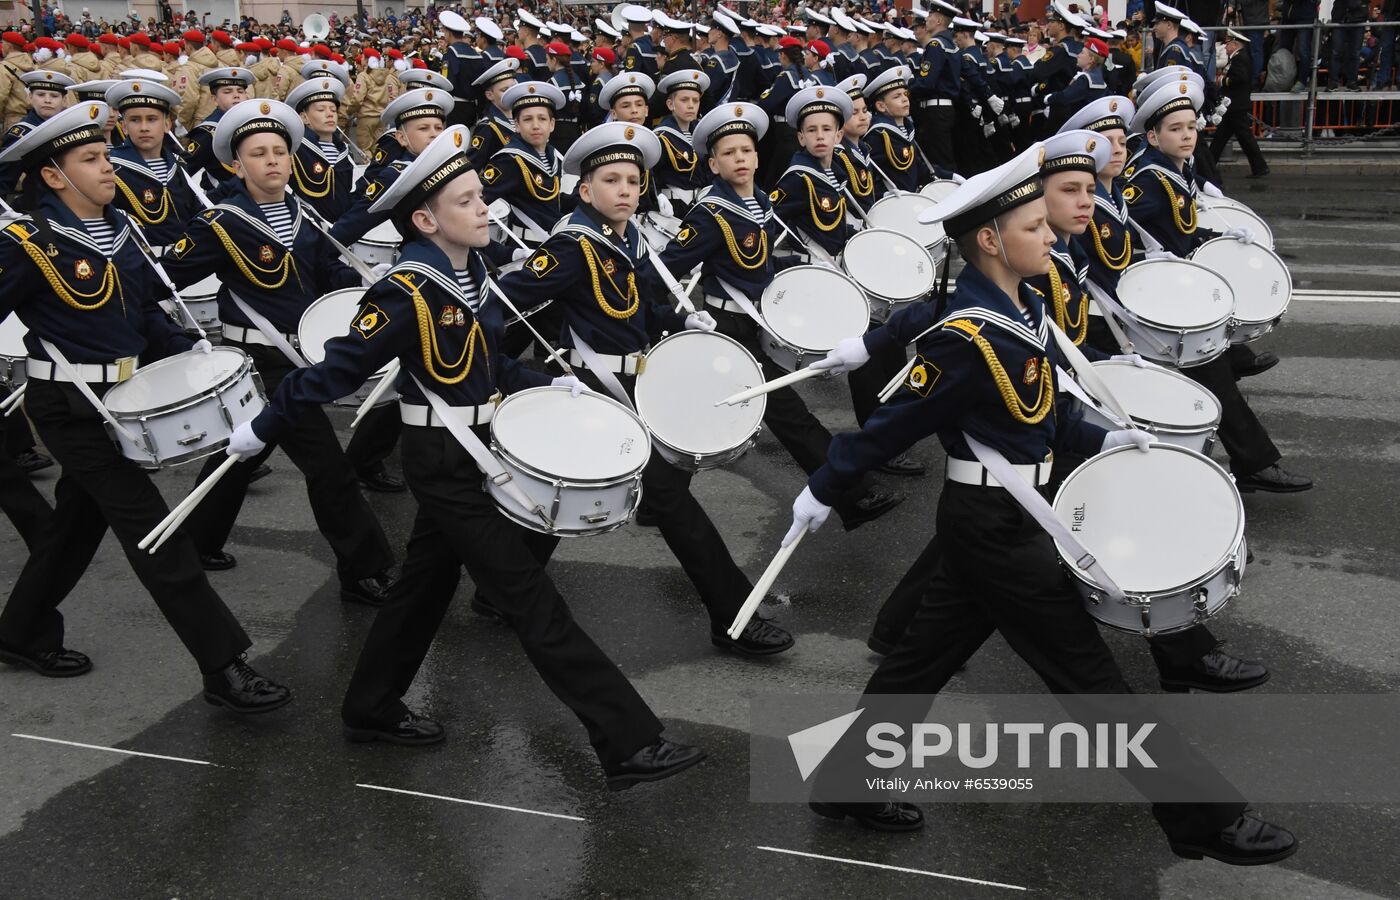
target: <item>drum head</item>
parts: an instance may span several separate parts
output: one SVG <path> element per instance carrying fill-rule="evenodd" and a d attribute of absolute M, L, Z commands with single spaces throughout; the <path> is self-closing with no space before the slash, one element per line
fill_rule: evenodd
<path fill-rule="evenodd" d="M 0 357 L 25 357 L 28 352 L 23 341 L 27 329 L 17 314 L 11 313 L 0 322 Z"/>
<path fill-rule="evenodd" d="M 1223 232 L 1232 228 L 1246 228 L 1253 232 L 1256 240 L 1273 250 L 1274 242 L 1272 232 L 1266 222 L 1255 213 L 1242 205 L 1229 204 L 1210 207 L 1200 218 L 1200 224 L 1211 230 Z"/>
<path fill-rule="evenodd" d="M 731 338 L 712 332 L 685 331 L 663 339 L 648 352 L 644 372 L 636 379 L 635 400 L 639 415 L 654 435 L 666 445 L 690 454 L 709 455 L 735 448 L 748 439 L 759 426 L 766 407 L 766 394 L 738 406 L 716 405 L 719 400 L 765 381 L 758 364 L 747 350 Z"/>
<path fill-rule="evenodd" d="M 509 456 L 531 470 L 567 481 L 607 481 L 625 477 L 644 467 L 651 453 L 648 431 L 635 414 L 612 399 L 590 392 L 574 398 L 567 387 L 540 387 L 510 395 L 500 405 L 491 424 L 492 437 Z"/>
<path fill-rule="evenodd" d="M 890 195 L 875 203 L 868 212 L 867 217 L 872 227 L 891 230 L 913 238 L 926 248 L 936 247 L 947 237 L 941 223 L 921 224 L 918 218 L 920 213 L 936 204 L 935 199 L 919 194 Z"/>
<path fill-rule="evenodd" d="M 325 342 L 349 333 L 366 287 L 340 289 L 327 294 L 312 303 L 304 312 L 298 324 L 298 336 L 302 355 L 313 365 L 323 362 Z"/>
<path fill-rule="evenodd" d="M 211 275 L 180 291 L 181 297 L 186 300 L 206 300 L 215 298 L 221 286 L 221 281 L 217 276 Z"/>
<path fill-rule="evenodd" d="M 957 182 L 950 180 L 934 180 L 921 187 L 920 194 L 937 202 L 947 198 L 959 186 Z"/>
<path fill-rule="evenodd" d="M 1139 367 L 1128 361 L 1102 361 L 1093 363 L 1094 369 L 1132 417 L 1139 423 L 1186 429 L 1208 427 L 1219 422 L 1221 410 L 1219 402 L 1211 392 L 1187 377 L 1173 370 L 1158 366 Z"/>
<path fill-rule="evenodd" d="M 1155 259 L 1133 264 L 1123 271 L 1117 290 L 1119 302 L 1130 312 L 1147 322 L 1169 328 L 1198 329 L 1212 326 L 1228 320 L 1234 311 L 1234 295 L 1229 285 L 1221 276 L 1199 264 L 1183 260 Z"/>
<path fill-rule="evenodd" d="M 1158 444 L 1145 453 L 1133 447 L 1118 448 L 1090 459 L 1067 478 L 1056 496 L 1054 506 L 1057 517 L 1072 529 L 1113 580 L 1126 592 L 1144 594 L 1163 593 L 1188 586 L 1217 570 L 1240 543 L 1244 526 L 1244 512 L 1240 497 L 1228 473 L 1205 457 L 1180 447 Z"/>
<path fill-rule="evenodd" d="M 921 243 L 905 233 L 879 228 L 871 228 L 858 233 L 847 242 L 842 257 L 843 266 L 855 282 L 874 296 L 891 301 L 902 302 L 919 299 L 932 291 L 935 283 L 936 267 L 929 253 Z"/>
<path fill-rule="evenodd" d="M 1231 238 L 1217 238 L 1204 243 L 1192 254 L 1191 259 L 1222 276 L 1231 286 L 1235 296 L 1234 317 L 1244 322 L 1261 322 L 1273 320 L 1284 313 L 1291 299 L 1292 285 L 1288 268 L 1274 252 L 1259 244 L 1246 244 Z"/>
<path fill-rule="evenodd" d="M 361 242 L 372 244 L 395 246 L 402 244 L 403 237 L 391 221 L 386 220 L 372 228 L 361 238 Z"/>
<path fill-rule="evenodd" d="M 788 344 L 802 349 L 824 351 L 832 349 L 843 338 L 860 336 L 868 329 L 870 314 L 869 305 L 860 287 L 848 277 L 833 270 L 815 266 L 799 266 L 784 270 L 776 275 L 762 295 L 761 311 L 769 331 Z"/>
<path fill-rule="evenodd" d="M 248 356 L 240 349 L 229 347 L 214 347 L 210 353 L 186 352 L 142 367 L 128 380 L 110 388 L 103 399 L 105 406 L 114 413 L 136 413 L 154 411 L 194 398 L 222 384 L 248 363 Z"/>

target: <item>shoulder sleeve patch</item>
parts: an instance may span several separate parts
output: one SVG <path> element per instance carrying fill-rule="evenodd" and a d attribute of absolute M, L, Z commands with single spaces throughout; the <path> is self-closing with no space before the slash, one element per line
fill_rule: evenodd
<path fill-rule="evenodd" d="M 382 163 L 386 155 L 384 149 L 379 149 L 375 151 L 374 159 L 373 157 L 375 163 Z"/>
<path fill-rule="evenodd" d="M 198 142 L 194 141 L 189 141 L 186 146 L 186 150 L 190 153 L 194 153 L 199 150 L 199 146 Z"/>
<path fill-rule="evenodd" d="M 26 128 L 21 124 L 16 124 L 9 129 L 8 136 L 12 138 L 18 138 L 23 136 L 26 132 Z"/>
<path fill-rule="evenodd" d="M 175 259 L 181 259 L 189 253 L 194 248 L 194 242 L 188 234 L 186 234 L 173 244 L 167 252 Z"/>
<path fill-rule="evenodd" d="M 676 239 L 677 243 L 682 246 L 686 246 L 695 239 L 698 233 L 697 229 L 693 226 L 689 224 L 685 224 L 677 234 Z"/>
<path fill-rule="evenodd" d="M 943 326 L 943 330 L 948 331 L 952 331 L 969 340 L 980 335 L 981 326 L 968 319 L 958 319 L 945 322 Z"/>
<path fill-rule="evenodd" d="M 769 200 L 774 204 L 778 204 L 782 203 L 786 196 L 786 192 L 781 189 L 775 189 L 769 193 Z"/>
<path fill-rule="evenodd" d="M 526 262 L 525 267 L 538 278 L 543 278 L 559 266 L 558 260 L 548 249 L 540 248 Z"/>
<path fill-rule="evenodd" d="M 630 70 L 635 69 L 636 65 L 636 58 L 633 54 L 626 57 L 625 68 Z"/>
<path fill-rule="evenodd" d="M 26 241 L 30 236 L 31 232 L 24 226 L 18 223 L 15 223 L 6 228 L 6 232 L 12 235 L 21 241 Z"/>
<path fill-rule="evenodd" d="M 353 326 L 353 330 L 366 340 L 371 338 L 389 324 L 389 318 L 377 304 L 371 302 L 365 304 L 359 312 Z"/>
<path fill-rule="evenodd" d="M 380 181 L 374 181 L 365 186 L 364 192 L 365 198 L 373 198 L 382 188 Z"/>
<path fill-rule="evenodd" d="M 483 138 L 479 135 L 477 135 L 472 137 L 470 145 L 473 149 L 479 148 L 483 142 Z"/>
<path fill-rule="evenodd" d="M 921 76 L 928 76 L 931 71 L 931 63 L 925 62 L 921 65 L 920 72 Z"/>
<path fill-rule="evenodd" d="M 1136 186 L 1128 185 L 1123 189 L 1123 195 L 1126 202 L 1131 205 L 1140 197 L 1142 192 Z"/>
<path fill-rule="evenodd" d="M 489 184 L 494 184 L 501 174 L 499 169 L 493 165 L 487 165 L 481 174 L 482 180 Z"/>
<path fill-rule="evenodd" d="M 942 373 L 940 368 L 931 361 L 921 355 L 917 355 L 906 381 L 908 387 L 921 397 L 928 397 L 935 387 Z"/>

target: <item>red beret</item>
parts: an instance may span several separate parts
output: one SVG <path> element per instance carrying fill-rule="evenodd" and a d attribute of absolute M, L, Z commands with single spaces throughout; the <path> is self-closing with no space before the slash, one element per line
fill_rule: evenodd
<path fill-rule="evenodd" d="M 142 46 L 150 48 L 151 42 L 147 34 L 139 32 L 129 36 L 129 44 Z"/>
<path fill-rule="evenodd" d="M 260 45 L 254 42 L 240 42 L 235 45 L 234 49 L 239 52 L 246 53 L 259 53 L 263 50 Z"/>
<path fill-rule="evenodd" d="M 58 50 L 62 48 L 62 44 L 52 37 L 45 36 L 41 36 L 34 41 L 34 48 L 54 50 Z"/>
<path fill-rule="evenodd" d="M 504 55 L 510 58 L 514 58 L 521 61 L 526 61 L 528 57 L 524 49 L 517 45 L 507 45 L 504 51 Z"/>
<path fill-rule="evenodd" d="M 317 44 L 312 46 L 311 50 L 316 55 L 325 58 L 331 58 L 332 52 L 328 46 L 324 44 Z"/>
<path fill-rule="evenodd" d="M 594 48 L 591 56 L 609 66 L 616 64 L 616 55 L 612 49 L 604 47 Z"/>
<path fill-rule="evenodd" d="M 330 55 L 331 60 L 341 65 L 345 64 L 345 57 L 339 53 L 333 51 Z"/>
<path fill-rule="evenodd" d="M 548 43 L 546 49 L 549 54 L 553 55 L 572 56 L 572 49 L 566 44 L 558 41 Z"/>
<path fill-rule="evenodd" d="M 72 33 L 67 36 L 65 40 L 68 45 L 76 48 L 85 50 L 90 48 L 90 44 L 87 38 L 78 33 Z"/>
<path fill-rule="evenodd" d="M 169 41 L 160 45 L 165 53 L 174 56 L 179 56 L 183 49 L 182 45 L 176 41 Z M 153 42 L 153 49 L 155 45 Z"/>
<path fill-rule="evenodd" d="M 385 55 L 392 59 L 399 60 L 404 59 L 404 56 L 402 52 L 395 48 L 390 48 L 385 51 Z"/>
<path fill-rule="evenodd" d="M 204 34 L 200 31 L 196 29 L 192 29 L 183 32 L 182 36 L 185 41 L 196 43 L 203 44 L 205 40 Z"/>
<path fill-rule="evenodd" d="M 807 51 L 816 54 L 819 59 L 823 59 L 831 52 L 830 47 L 825 41 L 819 40 L 812 40 L 807 43 L 806 47 Z"/>
<path fill-rule="evenodd" d="M 27 44 L 26 40 L 21 33 L 14 31 L 5 31 L 0 37 L 4 42 L 13 44 L 23 48 Z"/>
<path fill-rule="evenodd" d="M 268 51 L 274 49 L 275 45 L 270 39 L 264 36 L 260 36 L 255 38 L 252 42 L 258 46 L 263 51 Z"/>
<path fill-rule="evenodd" d="M 363 52 L 363 56 L 367 58 L 381 58 L 381 54 L 375 48 L 366 48 Z"/>
<path fill-rule="evenodd" d="M 780 38 L 778 43 L 780 48 L 795 47 L 801 48 L 805 45 L 802 40 L 793 36 L 789 35 Z"/>
<path fill-rule="evenodd" d="M 289 38 L 282 38 L 277 41 L 275 45 L 277 49 L 292 52 L 297 52 L 300 48 L 296 41 Z"/>
<path fill-rule="evenodd" d="M 117 35 L 109 32 L 99 35 L 98 40 L 99 43 L 111 45 L 118 45 L 120 40 Z"/>
<path fill-rule="evenodd" d="M 412 61 L 412 68 L 416 69 L 427 70 L 428 66 L 424 60 L 420 58 L 414 58 Z"/>
<path fill-rule="evenodd" d="M 313 49 L 310 47 L 305 47 L 297 46 L 296 52 L 304 56 L 309 56 L 313 54 Z"/>
<path fill-rule="evenodd" d="M 231 36 L 226 31 L 220 30 L 214 30 L 210 35 L 211 39 L 222 43 L 229 46 L 233 46 L 234 42 Z"/>
<path fill-rule="evenodd" d="M 1110 55 L 1110 51 L 1106 43 L 1102 39 L 1091 37 L 1084 41 L 1085 47 L 1102 58 L 1108 58 Z"/>
<path fill-rule="evenodd" d="M 129 50 L 132 44 L 132 38 L 129 36 L 125 36 L 119 39 L 118 43 L 121 48 Z"/>

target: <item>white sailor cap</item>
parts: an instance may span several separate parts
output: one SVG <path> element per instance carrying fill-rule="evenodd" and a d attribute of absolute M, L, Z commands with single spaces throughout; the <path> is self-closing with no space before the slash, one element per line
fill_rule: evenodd
<path fill-rule="evenodd" d="M 464 17 L 457 13 L 449 10 L 440 13 L 438 17 L 439 24 L 445 29 L 452 32 L 465 35 L 471 33 L 472 29 L 470 25 Z"/>
<path fill-rule="evenodd" d="M 1172 20 L 1179 24 L 1187 18 L 1185 13 L 1174 7 L 1158 1 L 1155 5 L 1154 21 L 1162 19 Z"/>
<path fill-rule="evenodd" d="M 415 119 L 428 117 L 446 119 L 453 109 L 455 102 L 448 92 L 437 88 L 427 88 L 406 91 L 396 98 L 385 107 L 380 116 L 381 122 L 388 127 L 398 127 L 404 123 Z"/>
<path fill-rule="evenodd" d="M 1127 39 L 1127 32 L 1123 29 L 1115 29 L 1109 32 L 1110 39 L 1119 40 Z"/>
<path fill-rule="evenodd" d="M 554 112 L 564 107 L 567 101 L 566 97 L 558 87 L 549 82 L 528 81 L 516 84 L 506 91 L 502 100 L 503 105 L 517 116 L 523 111 L 532 107 L 545 107 Z"/>
<path fill-rule="evenodd" d="M 902 40 L 913 41 L 917 41 L 917 36 L 910 28 L 893 28 L 892 31 Z"/>
<path fill-rule="evenodd" d="M 1173 65 L 1153 70 L 1141 75 L 1134 81 L 1133 91 L 1140 94 L 1145 88 L 1162 79 L 1179 79 L 1182 75 L 1191 71 L 1188 67 L 1181 65 Z"/>
<path fill-rule="evenodd" d="M 131 79 L 133 78 L 164 83 L 170 80 L 169 76 L 165 73 L 150 69 L 140 68 L 123 69 L 118 76 L 123 79 Z"/>
<path fill-rule="evenodd" d="M 77 101 L 90 100 L 105 101 L 107 90 L 119 82 L 115 79 L 99 79 L 75 84 L 70 90 Z"/>
<path fill-rule="evenodd" d="M 981 25 L 977 21 L 960 16 L 955 16 L 951 21 L 951 26 L 954 31 L 969 32 L 975 32 L 980 29 Z"/>
<path fill-rule="evenodd" d="M 1181 26 L 1184 31 L 1191 33 L 1202 39 L 1207 35 L 1204 29 L 1191 18 L 1182 19 Z"/>
<path fill-rule="evenodd" d="M 996 168 L 978 174 L 966 180 L 942 200 L 920 213 L 919 220 L 922 224 L 943 223 L 945 233 L 956 240 L 1008 211 L 1042 197 L 1044 192 L 1040 169 L 1044 146 L 1037 142 L 1009 161 Z"/>
<path fill-rule="evenodd" d="M 37 168 L 58 154 L 73 147 L 95 142 L 105 142 L 104 129 L 109 113 L 109 107 L 104 102 L 88 101 L 68 107 L 33 128 L 0 153 L 0 164 L 21 163 L 23 168 L 31 170 Z"/>
<path fill-rule="evenodd" d="M 602 19 L 595 19 L 594 23 L 597 29 L 615 39 L 621 39 L 622 35 L 617 29 L 613 28 L 611 24 Z"/>
<path fill-rule="evenodd" d="M 954 5 L 943 0 L 929 0 L 929 9 L 921 14 L 924 19 L 930 14 L 935 13 L 942 15 L 950 19 L 954 17 L 961 16 L 962 10 Z"/>
<path fill-rule="evenodd" d="M 254 83 L 255 77 L 249 69 L 241 67 L 219 67 L 208 70 L 199 77 L 199 84 L 208 87 L 212 93 L 223 87 L 232 86 L 240 86 L 247 88 Z"/>
<path fill-rule="evenodd" d="M 508 57 L 497 62 L 486 70 L 473 81 L 473 86 L 479 86 L 487 90 L 499 82 L 506 81 L 514 82 L 518 80 L 518 72 L 520 64 L 518 59 Z"/>
<path fill-rule="evenodd" d="M 21 74 L 20 79 L 30 91 L 39 90 L 47 90 L 62 93 L 76 84 L 74 79 L 62 73 L 46 69 L 41 69 Z"/>
<path fill-rule="evenodd" d="M 1126 96 L 1110 95 L 1090 102 L 1069 118 L 1062 127 L 1061 131 L 1081 129 L 1097 132 L 1118 129 L 1126 131 L 1136 112 L 1136 107 Z"/>
<path fill-rule="evenodd" d="M 607 81 L 599 92 L 598 102 L 601 108 L 610 109 L 618 99 L 628 96 L 640 96 L 647 100 L 655 93 L 656 87 L 655 82 L 643 72 L 627 72 L 615 76 Z"/>
<path fill-rule="evenodd" d="M 732 19 L 717 9 L 712 16 L 712 27 L 720 28 L 732 35 L 740 35 L 740 26 Z"/>
<path fill-rule="evenodd" d="M 670 16 L 662 10 L 657 10 L 653 15 L 653 20 L 655 24 L 666 30 L 671 31 L 685 32 L 693 28 L 692 23 L 674 18 Z"/>
<path fill-rule="evenodd" d="M 329 75 L 340 81 L 342 85 L 348 87 L 350 83 L 349 71 L 347 67 L 331 60 L 312 60 L 303 65 L 300 70 L 302 77 L 309 79 L 321 75 Z"/>
<path fill-rule="evenodd" d="M 758 29 L 759 34 L 769 38 L 776 37 L 782 37 L 787 33 L 785 29 L 780 26 L 765 24 L 760 24 Z"/>
<path fill-rule="evenodd" d="M 165 85 L 142 79 L 118 80 L 105 92 L 105 102 L 113 109 L 120 113 L 136 108 L 151 108 L 166 112 L 179 108 L 181 96 Z"/>
<path fill-rule="evenodd" d="M 425 69 L 409 69 L 396 73 L 399 82 L 406 87 L 431 87 L 450 92 L 452 85 L 449 80 L 438 72 Z"/>
<path fill-rule="evenodd" d="M 1098 28 L 1090 24 L 1086 24 L 1084 30 L 1086 35 L 1098 38 L 1101 40 L 1107 41 L 1111 36 L 1109 32 Z"/>
<path fill-rule="evenodd" d="M 1012 35 L 1005 38 L 1004 43 L 1009 47 L 1024 48 L 1027 43 L 1026 39 Z"/>
<path fill-rule="evenodd" d="M 908 82 L 912 76 L 910 69 L 903 65 L 889 67 L 867 83 L 864 90 L 866 98 L 872 103 L 884 94 L 895 89 L 907 87 Z"/>
<path fill-rule="evenodd" d="M 685 69 L 665 75 L 656 85 L 657 89 L 664 95 L 668 96 L 675 91 L 684 90 L 692 90 L 704 94 L 711 84 L 709 76 L 699 70 Z"/>
<path fill-rule="evenodd" d="M 1051 18 L 1055 18 L 1074 28 L 1083 29 L 1089 24 L 1079 15 L 1077 4 L 1070 3 L 1065 0 L 1053 0 L 1046 12 Z"/>
<path fill-rule="evenodd" d="M 498 24 L 493 20 L 484 16 L 475 17 L 474 23 L 478 31 L 489 38 L 495 41 L 500 41 L 504 39 L 504 35 Z"/>
<path fill-rule="evenodd" d="M 847 93 L 834 87 L 818 85 L 806 88 L 794 94 L 787 103 L 784 112 L 786 122 L 796 129 L 800 129 L 802 121 L 806 116 L 824 112 L 833 114 L 837 119 L 839 125 L 853 114 L 853 104 Z"/>
<path fill-rule="evenodd" d="M 806 27 L 801 25 L 794 25 L 796 24 L 786 26 L 786 32 L 800 36 L 805 35 Z"/>
<path fill-rule="evenodd" d="M 830 25 L 834 24 L 833 20 L 820 12 L 814 8 L 808 7 L 802 13 L 805 18 L 810 22 L 815 22 L 821 24 Z"/>
<path fill-rule="evenodd" d="M 560 35 L 568 33 L 572 30 L 571 26 L 564 25 L 553 20 L 548 20 L 546 26 L 551 35 Z"/>
<path fill-rule="evenodd" d="M 769 126 L 769 116 L 756 104 L 745 102 L 721 104 L 701 118 L 692 132 L 692 144 L 697 154 L 702 157 L 708 155 L 714 144 L 723 137 L 733 134 L 745 134 L 750 136 L 756 144 L 763 138 Z"/>
<path fill-rule="evenodd" d="M 1112 146 L 1108 140 L 1095 132 L 1083 129 L 1062 130 L 1044 141 L 1044 155 L 1040 169 L 1042 177 L 1061 172 L 1071 171 L 1084 172 L 1095 175 L 1110 163 L 1112 155 Z"/>
<path fill-rule="evenodd" d="M 569 31 L 569 41 L 575 43 L 581 43 L 588 40 L 587 36 L 575 28 Z"/>
<path fill-rule="evenodd" d="M 517 11 L 518 26 L 525 25 L 533 28 L 538 31 L 546 27 L 544 23 L 532 13 L 528 10 L 518 6 Z"/>
<path fill-rule="evenodd" d="M 1136 95 L 1136 101 L 1139 108 L 1152 96 L 1161 90 L 1173 87 L 1183 83 L 1192 85 L 1201 91 L 1203 96 L 1205 89 L 1204 79 L 1198 74 L 1189 70 L 1185 70 L 1174 77 L 1164 78 L 1156 80 L 1143 87 Z"/>
<path fill-rule="evenodd" d="M 877 28 L 883 30 L 883 23 L 876 23 L 873 25 L 860 18 L 856 18 L 852 20 L 855 24 L 858 30 L 864 33 L 873 35 L 877 32 Z"/>
<path fill-rule="evenodd" d="M 850 76 L 839 82 L 836 86 L 838 90 L 845 91 L 853 100 L 857 97 L 863 96 L 863 92 L 868 81 L 868 77 L 864 74 L 859 73 Z"/>
<path fill-rule="evenodd" d="M 1238 31 L 1233 28 L 1227 28 L 1226 33 L 1226 39 L 1240 42 L 1244 44 L 1248 44 L 1252 43 L 1251 39 L 1243 33 Z"/>
<path fill-rule="evenodd" d="M 1194 115 L 1203 103 L 1204 93 L 1199 83 L 1194 83 L 1188 80 L 1165 83 L 1161 89 L 1154 90 L 1150 96 L 1141 99 L 1131 125 L 1131 130 L 1136 133 L 1142 133 L 1154 127 L 1164 118 L 1172 113 L 1183 110 L 1189 110 Z"/>
<path fill-rule="evenodd" d="M 287 105 L 299 112 L 314 102 L 329 101 L 339 104 L 344 95 L 345 85 L 327 73 L 323 73 L 323 77 L 314 77 L 300 83 L 288 93 L 285 101 Z"/>
<path fill-rule="evenodd" d="M 652 12 L 645 7 L 634 4 L 629 4 L 622 7 L 620 13 L 623 19 L 630 24 L 646 24 L 652 22 Z"/>
<path fill-rule="evenodd" d="M 611 122 L 590 129 L 575 141 L 564 156 L 562 165 L 564 173 L 581 176 L 601 166 L 619 162 L 633 162 L 644 172 L 655 166 L 660 159 L 661 147 L 659 138 L 647 127 L 622 122 Z"/>
<path fill-rule="evenodd" d="M 744 19 L 743 15 L 719 2 L 715 7 L 715 11 L 737 21 Z"/>
<path fill-rule="evenodd" d="M 831 22 L 836 27 L 848 32 L 855 32 L 857 29 L 855 24 L 846 13 L 842 10 L 833 6 L 830 10 L 829 14 Z"/>
<path fill-rule="evenodd" d="M 416 157 L 407 165 L 388 188 L 374 201 L 369 211 L 373 214 L 389 212 L 406 216 L 452 180 L 473 170 L 468 154 L 470 132 L 466 126 L 458 124 L 445 129 Z"/>
<path fill-rule="evenodd" d="M 1002 33 L 994 31 L 989 31 L 981 36 L 988 42 L 994 42 L 1004 44 L 1006 44 L 1008 40 L 1008 36 Z"/>
<path fill-rule="evenodd" d="M 304 125 L 299 115 L 288 104 L 268 98 L 260 99 L 255 98 L 241 101 L 225 113 L 216 125 L 213 142 L 214 153 L 220 162 L 230 166 L 234 162 L 238 144 L 251 135 L 262 133 L 275 133 L 286 139 L 290 150 L 300 145 L 304 132 Z"/>

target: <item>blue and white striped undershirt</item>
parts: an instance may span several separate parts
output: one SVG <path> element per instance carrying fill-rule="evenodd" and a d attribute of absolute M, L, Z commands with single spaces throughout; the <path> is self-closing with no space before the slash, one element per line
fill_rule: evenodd
<path fill-rule="evenodd" d="M 454 270 L 455 280 L 465 296 L 468 306 L 474 314 L 478 311 L 480 304 L 480 297 L 469 270 Z"/>
<path fill-rule="evenodd" d="M 169 165 L 163 156 L 152 159 L 147 159 L 143 160 L 145 166 L 163 182 L 165 181 L 169 170 Z"/>
<path fill-rule="evenodd" d="M 763 211 L 755 195 L 742 198 L 747 211 L 748 210 L 757 222 L 762 220 Z"/>
<path fill-rule="evenodd" d="M 290 248 L 294 242 L 293 217 L 292 211 L 285 201 L 267 204 L 258 204 L 264 217 L 273 230 L 286 247 Z"/>
<path fill-rule="evenodd" d="M 112 225 L 104 219 L 81 219 L 84 229 L 97 244 L 104 255 L 110 256 L 113 252 L 116 234 Z"/>

